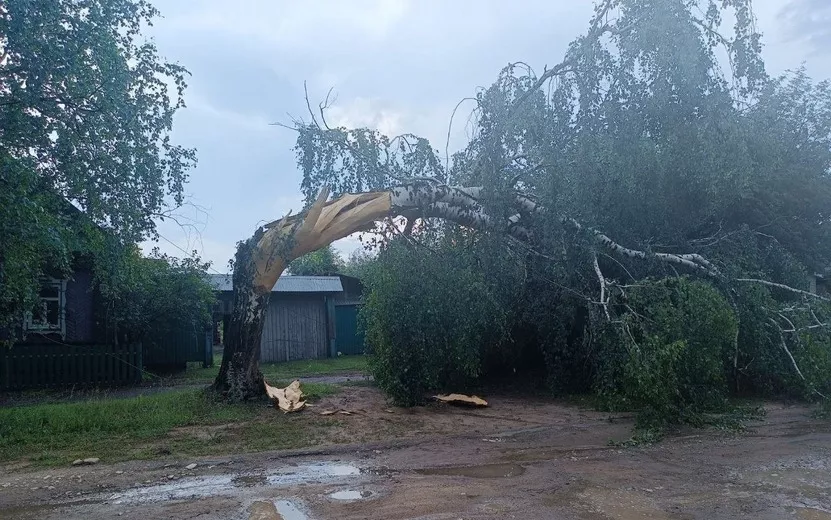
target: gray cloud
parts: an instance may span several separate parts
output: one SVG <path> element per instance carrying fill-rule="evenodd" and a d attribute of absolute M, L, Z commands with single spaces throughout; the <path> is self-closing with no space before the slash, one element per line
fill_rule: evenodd
<path fill-rule="evenodd" d="M 822 55 L 826 53 L 831 45 L 831 3 L 827 0 L 791 0 L 781 11 L 781 19 L 786 37 L 793 41 L 804 42 L 810 49 L 813 55 Z"/>

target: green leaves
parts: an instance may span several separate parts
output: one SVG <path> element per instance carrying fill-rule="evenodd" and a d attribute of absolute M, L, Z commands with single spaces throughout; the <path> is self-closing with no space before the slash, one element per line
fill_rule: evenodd
<path fill-rule="evenodd" d="M 462 391 L 482 373 L 484 360 L 489 350 L 503 344 L 507 338 L 507 319 L 509 312 L 507 304 L 487 281 L 483 273 L 475 267 L 475 257 L 449 248 L 430 254 L 414 255 L 402 241 L 395 241 L 381 254 L 365 279 L 370 291 L 362 315 L 365 320 L 367 340 L 371 357 L 368 365 L 380 387 L 396 402 L 406 405 L 421 404 L 429 391 Z"/>
<path fill-rule="evenodd" d="M 684 413 L 720 406 L 729 392 L 749 387 L 759 393 L 824 391 L 829 372 L 825 313 L 809 307 L 820 318 L 811 324 L 803 301 L 762 288 L 735 287 L 729 280 L 753 276 L 805 289 L 808 275 L 825 269 L 831 254 L 828 202 L 831 194 L 831 84 L 813 84 L 802 69 L 775 79 L 766 74 L 749 0 L 616 0 L 600 2 L 585 34 L 574 40 L 561 63 L 538 74 L 526 64 L 511 64 L 500 72 L 492 86 L 477 92 L 470 143 L 445 168 L 425 140 L 387 138 L 375 131 L 300 126 L 297 150 L 306 198 L 313 198 L 324 184 L 338 192 L 385 188 L 408 178 L 431 175 L 457 184 L 482 187 L 482 204 L 491 216 L 517 219 L 533 233 L 532 244 L 520 244 L 485 231 L 418 219 L 405 260 L 403 240 L 385 236 L 377 270 L 368 279 L 372 291 L 365 311 L 379 382 L 395 398 L 414 403 L 422 392 L 456 380 L 470 381 L 482 365 L 482 337 L 493 338 L 492 352 L 533 351 L 544 360 L 550 386 L 560 392 L 596 388 L 652 413 L 656 423 L 685 419 Z M 559 225 L 563 214 L 602 231 L 622 245 L 650 253 L 701 254 L 714 263 L 725 279 L 705 282 L 684 279 L 682 268 L 638 258 L 604 256 L 593 243 Z M 596 257 L 612 296 L 610 321 L 599 312 L 600 281 L 592 265 Z M 519 191 L 547 210 L 519 215 L 512 203 Z M 784 349 L 776 323 L 789 327 L 782 314 L 800 329 L 785 334 Z M 457 307 L 440 297 L 451 294 L 466 303 Z M 465 292 L 464 283 L 477 288 L 479 299 Z"/>
<path fill-rule="evenodd" d="M 292 261 L 288 266 L 288 270 L 291 275 L 334 275 L 343 272 L 346 264 L 331 244 L 322 248 L 302 256 Z"/>
<path fill-rule="evenodd" d="M 173 144 L 169 136 L 175 111 L 182 106 L 187 70 L 160 58 L 153 43 L 140 41 L 140 29 L 159 14 L 146 0 L 58 0 L 45 2 L 7 0 L 0 8 L 0 224 L 0 326 L 16 321 L 31 304 L 38 276 L 46 270 L 67 274 L 74 260 L 95 255 L 102 269 L 111 269 L 122 260 L 115 257 L 109 240 L 98 235 L 100 226 L 114 237 L 116 251 L 154 234 L 153 217 L 183 203 L 183 188 L 189 170 L 195 162 L 195 151 Z"/>
<path fill-rule="evenodd" d="M 130 247 L 125 250 L 112 243 L 113 258 L 98 258 L 96 276 L 106 307 L 107 315 L 117 327 L 119 334 L 129 341 L 141 341 L 148 336 L 158 338 L 176 331 L 186 329 L 201 331 L 210 324 L 212 307 L 215 302 L 215 294 L 207 279 L 206 272 L 210 265 L 201 261 L 195 254 L 192 258 L 178 259 L 164 255 L 154 250 L 149 257 L 142 256 L 136 247 Z"/>
<path fill-rule="evenodd" d="M 152 215 L 162 212 L 166 204 L 181 204 L 186 172 L 195 162 L 195 151 L 172 144 L 169 139 L 174 111 L 183 105 L 186 69 L 160 59 L 152 42 L 136 42 L 142 25 L 151 23 L 158 12 L 144 0 L 30 2 L 26 0 L 9 0 L 0 14 L 0 32 L 5 59 L 0 65 L 0 147 L 15 159 L 31 161 L 44 185 L 56 195 L 76 202 L 94 222 L 108 226 L 128 241 L 141 239 L 153 231 Z"/>

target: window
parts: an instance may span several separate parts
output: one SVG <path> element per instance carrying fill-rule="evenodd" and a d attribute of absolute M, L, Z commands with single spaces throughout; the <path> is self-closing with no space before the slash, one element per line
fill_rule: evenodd
<path fill-rule="evenodd" d="M 59 334 L 63 337 L 65 333 L 65 303 L 66 280 L 61 280 L 50 278 L 43 281 L 40 289 L 38 305 L 34 312 L 27 313 L 24 322 L 24 332 L 53 333 Z"/>

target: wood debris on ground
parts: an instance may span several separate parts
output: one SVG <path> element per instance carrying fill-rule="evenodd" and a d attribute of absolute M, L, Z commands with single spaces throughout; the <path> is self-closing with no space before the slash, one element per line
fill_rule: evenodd
<path fill-rule="evenodd" d="M 488 405 L 487 401 L 477 396 L 473 395 L 470 396 L 462 394 L 453 393 L 451 394 L 433 396 L 436 400 L 450 404 L 463 405 L 479 407 L 487 407 Z"/>
<path fill-rule="evenodd" d="M 323 416 L 328 416 L 336 414 L 347 415 L 352 415 L 356 412 L 339 409 L 340 410 L 325 410 L 319 413 Z"/>
<path fill-rule="evenodd" d="M 277 388 L 269 385 L 264 381 L 266 392 L 268 396 L 272 401 L 275 407 L 281 410 L 285 413 L 294 412 L 301 410 L 306 406 L 303 393 L 301 389 L 299 380 L 295 380 L 285 388 Z"/>

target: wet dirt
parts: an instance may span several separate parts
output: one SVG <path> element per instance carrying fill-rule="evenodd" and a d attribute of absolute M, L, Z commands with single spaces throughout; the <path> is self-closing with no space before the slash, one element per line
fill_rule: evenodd
<path fill-rule="evenodd" d="M 251 454 L 192 461 L 168 460 L 33 470 L 16 466 L 0 473 L 0 519 L 146 519 L 150 518 L 251 519 L 256 511 L 289 520 L 302 519 L 451 519 L 554 518 L 587 520 L 680 519 L 831 520 L 831 422 L 813 419 L 809 408 L 768 404 L 765 420 L 752 424 L 741 434 L 699 430 L 679 432 L 652 446 L 617 448 L 608 443 L 628 439 L 632 420 L 539 399 L 487 395 L 490 408 L 473 411 L 443 406 L 431 406 L 412 410 L 390 409 L 375 388 L 345 387 L 342 393 L 321 403 L 325 407 L 361 410 L 354 415 L 340 418 L 326 446 L 304 451 Z M 195 471 L 181 470 L 188 462 L 199 462 Z"/>
<path fill-rule="evenodd" d="M 473 466 L 445 467 L 420 469 L 415 471 L 422 475 L 430 475 L 453 476 L 476 478 L 508 478 L 521 475 L 525 472 L 525 468 L 516 464 L 502 463 L 500 464 L 488 464 Z"/>

